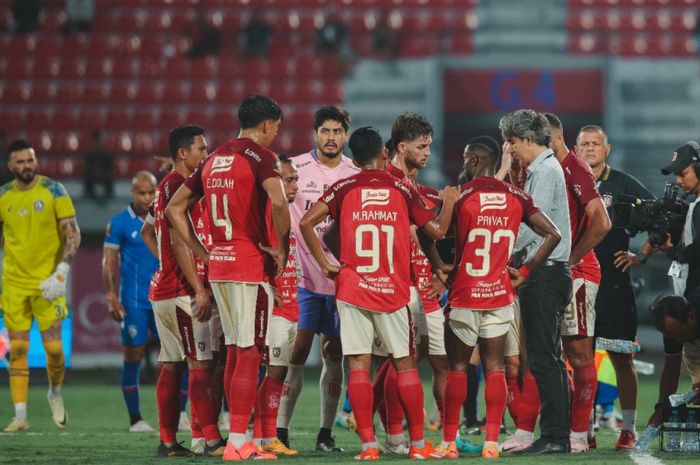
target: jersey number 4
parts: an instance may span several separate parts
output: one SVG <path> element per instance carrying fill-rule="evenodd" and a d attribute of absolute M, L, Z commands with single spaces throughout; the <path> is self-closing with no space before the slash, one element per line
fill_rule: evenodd
<path fill-rule="evenodd" d="M 389 269 L 389 273 L 394 273 L 393 247 L 395 228 L 389 225 L 381 225 L 381 227 L 370 224 L 364 224 L 357 227 L 355 235 L 356 256 L 364 258 L 370 258 L 372 262 L 368 265 L 361 265 L 356 267 L 357 273 L 375 273 L 379 268 L 382 242 L 379 237 L 381 233 L 385 234 L 386 253 Z M 365 242 L 366 233 L 369 233 L 369 241 Z"/>
<path fill-rule="evenodd" d="M 229 214 L 228 203 L 228 197 L 226 193 L 221 197 L 222 203 L 221 213 L 224 214 L 220 217 L 218 216 L 219 212 L 219 207 L 217 203 L 217 198 L 216 194 L 211 194 L 211 213 L 214 226 L 224 228 L 225 240 L 228 241 L 232 240 L 232 225 Z"/>
<path fill-rule="evenodd" d="M 503 239 L 508 239 L 508 249 L 507 256 L 510 257 L 514 246 L 515 238 L 513 231 L 505 229 L 499 229 L 492 233 L 490 230 L 483 228 L 477 228 L 470 230 L 467 241 L 470 244 L 483 237 L 484 243 L 483 247 L 474 249 L 474 255 L 482 258 L 482 266 L 477 268 L 472 262 L 466 262 L 466 273 L 471 276 L 476 277 L 482 277 L 488 275 L 491 270 L 491 247 Z"/>

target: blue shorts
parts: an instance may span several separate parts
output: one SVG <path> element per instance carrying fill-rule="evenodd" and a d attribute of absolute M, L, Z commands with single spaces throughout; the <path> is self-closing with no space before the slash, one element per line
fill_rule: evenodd
<path fill-rule="evenodd" d="M 299 317 L 297 326 L 297 330 L 312 330 L 325 335 L 331 338 L 340 338 L 340 321 L 338 315 L 335 296 L 331 295 L 320 294 L 298 287 L 298 295 Z"/>
<path fill-rule="evenodd" d="M 143 306 L 132 308 L 125 307 L 126 314 L 123 322 L 121 325 L 121 341 L 123 346 L 138 346 L 145 345 L 148 339 L 148 331 L 150 330 L 153 339 L 157 339 L 158 335 L 152 307 Z"/>

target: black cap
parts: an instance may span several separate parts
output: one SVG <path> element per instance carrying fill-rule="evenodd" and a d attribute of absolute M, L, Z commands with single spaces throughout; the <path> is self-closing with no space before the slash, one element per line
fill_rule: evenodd
<path fill-rule="evenodd" d="M 700 145 L 694 141 L 688 141 L 676 149 L 673 154 L 672 162 L 661 170 L 662 174 L 667 175 L 672 173 L 675 175 L 679 175 L 688 165 L 696 163 L 700 163 Z"/>

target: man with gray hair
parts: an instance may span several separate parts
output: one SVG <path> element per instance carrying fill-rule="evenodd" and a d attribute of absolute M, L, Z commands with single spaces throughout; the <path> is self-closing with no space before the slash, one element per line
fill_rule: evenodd
<path fill-rule="evenodd" d="M 532 196 L 534 202 L 560 229 L 561 241 L 540 268 L 528 275 L 521 275 L 516 270 L 511 272 L 515 282 L 523 282 L 518 289 L 523 324 L 526 338 L 527 358 L 530 369 L 535 378 L 541 400 L 541 414 L 540 419 L 541 437 L 533 442 L 534 437 L 522 438 L 523 442 L 530 445 L 514 452 L 521 454 L 546 454 L 570 452 L 569 435 L 569 397 L 567 372 L 561 353 L 561 322 L 572 294 L 571 270 L 568 264 L 571 246 L 571 233 L 564 172 L 550 147 L 551 131 L 547 118 L 531 109 L 521 109 L 506 115 L 500 120 L 499 125 L 503 138 L 507 143 L 503 151 L 510 151 L 523 165 L 528 165 L 524 190 Z M 530 261 L 543 239 L 529 228 L 521 225 L 514 249 L 520 263 Z"/>

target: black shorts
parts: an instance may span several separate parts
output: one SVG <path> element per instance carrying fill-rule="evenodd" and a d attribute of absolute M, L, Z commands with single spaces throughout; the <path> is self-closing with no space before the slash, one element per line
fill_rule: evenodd
<path fill-rule="evenodd" d="M 612 296 L 601 296 L 599 293 L 596 302 L 596 311 L 595 336 L 608 339 L 614 339 L 631 341 L 635 341 L 637 330 L 637 311 L 633 291 L 631 287 L 626 286 L 617 290 L 616 294 Z"/>

